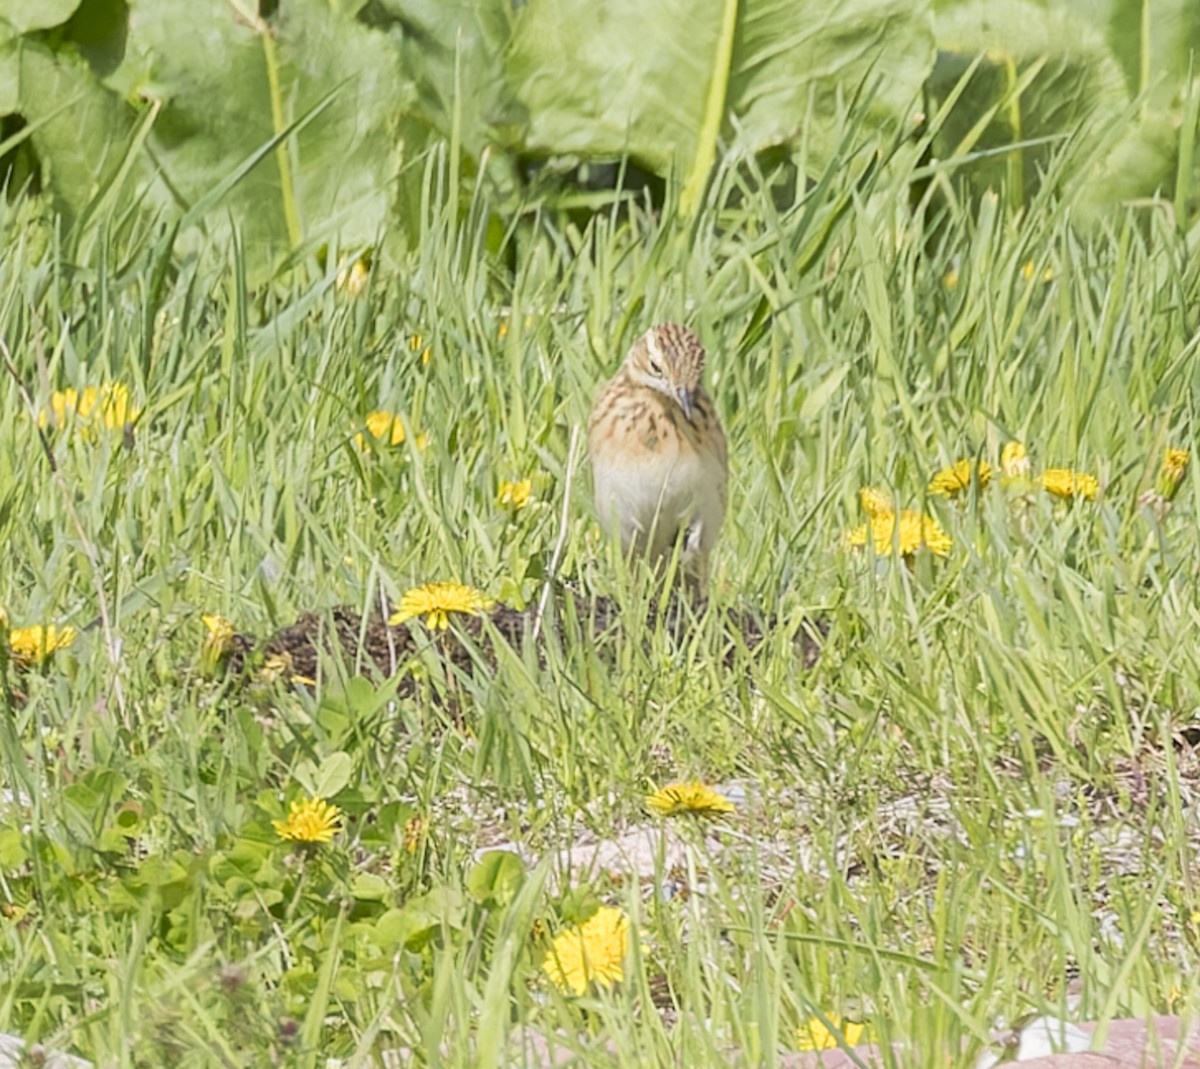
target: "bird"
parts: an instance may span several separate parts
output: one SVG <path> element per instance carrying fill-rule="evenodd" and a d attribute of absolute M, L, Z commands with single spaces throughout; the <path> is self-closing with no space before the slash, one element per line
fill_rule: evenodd
<path fill-rule="evenodd" d="M 618 371 L 598 393 L 588 420 L 588 449 L 592 466 L 596 512 L 604 528 L 619 538 L 624 554 L 644 558 L 659 569 L 682 539 L 680 558 L 682 575 L 692 590 L 702 592 L 707 584 L 709 559 L 722 525 L 728 501 L 728 468 L 726 439 L 717 411 L 702 382 L 706 353 L 696 332 L 677 323 L 661 323 L 648 330 L 634 342 Z"/>

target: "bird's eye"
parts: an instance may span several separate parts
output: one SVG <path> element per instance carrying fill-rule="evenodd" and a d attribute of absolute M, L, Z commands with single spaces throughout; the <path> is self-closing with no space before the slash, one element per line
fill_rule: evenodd
<path fill-rule="evenodd" d="M 651 374 L 657 377 L 662 377 L 662 366 L 656 361 L 651 361 L 649 364 L 649 370 Z"/>

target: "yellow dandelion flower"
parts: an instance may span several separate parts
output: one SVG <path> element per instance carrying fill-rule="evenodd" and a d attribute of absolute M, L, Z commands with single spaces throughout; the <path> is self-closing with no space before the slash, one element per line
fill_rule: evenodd
<path fill-rule="evenodd" d="M 402 445 L 407 439 L 407 434 L 403 420 L 400 416 L 384 410 L 379 410 L 370 413 L 364 421 L 365 430 L 370 434 L 369 440 L 362 432 L 355 434 L 355 442 L 360 451 L 367 451 L 373 443 L 390 446 Z M 423 451 L 429 444 L 428 434 L 420 431 L 413 439 L 417 449 Z"/>
<path fill-rule="evenodd" d="M 842 540 L 843 546 L 848 549 L 857 549 L 865 546 L 870 536 L 870 527 L 869 522 L 850 529 L 844 533 Z"/>
<path fill-rule="evenodd" d="M 101 420 L 106 429 L 122 429 L 133 422 L 140 413 L 131 401 L 128 388 L 120 383 L 113 383 L 101 389 L 100 396 Z"/>
<path fill-rule="evenodd" d="M 529 477 L 518 481 L 505 480 L 500 482 L 498 497 L 499 504 L 517 510 L 525 508 L 531 499 L 532 489 L 532 481 Z"/>
<path fill-rule="evenodd" d="M 413 353 L 420 352 L 420 361 L 423 366 L 427 366 L 430 362 L 432 354 L 432 350 L 431 346 L 425 345 L 422 335 L 418 333 L 413 333 L 408 340 L 408 347 Z"/>
<path fill-rule="evenodd" d="M 874 517 L 894 513 L 894 501 L 892 496 L 883 491 L 873 487 L 862 487 L 859 492 L 859 500 L 861 506 L 868 517 Z"/>
<path fill-rule="evenodd" d="M 1026 281 L 1031 281 L 1038 274 L 1036 265 L 1033 260 L 1028 260 L 1023 264 L 1021 272 L 1023 277 Z M 1052 267 L 1046 266 L 1040 273 L 1041 280 L 1045 283 L 1053 281 L 1055 277 L 1055 273 Z"/>
<path fill-rule="evenodd" d="M 503 340 L 507 336 L 509 329 L 509 320 L 507 316 L 505 316 L 500 319 L 497 329 L 497 335 L 500 340 Z"/>
<path fill-rule="evenodd" d="M 952 547 L 952 540 L 934 518 L 914 510 L 902 510 L 898 517 L 891 511 L 871 516 L 869 523 L 848 531 L 844 537 L 844 544 L 849 548 L 857 548 L 865 545 L 870 538 L 877 556 L 885 557 L 897 552 L 902 556 L 911 556 L 924 547 L 937 556 L 948 556 Z"/>
<path fill-rule="evenodd" d="M 259 682 L 269 685 L 282 681 L 286 682 L 303 684 L 312 687 L 316 687 L 316 679 L 297 673 L 294 669 L 294 659 L 289 651 L 284 650 L 267 656 L 257 674 L 257 678 Z"/>
<path fill-rule="evenodd" d="M 992 467 L 985 461 L 981 460 L 977 463 L 969 459 L 963 459 L 935 474 L 929 483 L 928 492 L 935 495 L 953 497 L 969 488 L 973 477 L 977 477 L 980 488 L 986 487 L 992 478 Z"/>
<path fill-rule="evenodd" d="M 51 396 L 48 407 L 39 413 L 38 424 L 42 429 L 52 424 L 56 427 L 63 427 L 69 419 L 76 418 L 85 421 L 95 406 L 97 397 L 96 387 L 87 387 L 81 395 L 73 386 L 61 391 L 55 391 Z"/>
<path fill-rule="evenodd" d="M 1020 442 L 1012 440 L 1004 445 L 1001 455 L 1001 469 L 1004 477 L 1010 479 L 1026 476 L 1030 469 L 1030 461 L 1025 446 Z"/>
<path fill-rule="evenodd" d="M 216 614 L 202 614 L 201 620 L 207 631 L 205 644 L 210 645 L 222 653 L 227 652 L 231 644 L 235 632 L 232 624 L 225 618 Z"/>
<path fill-rule="evenodd" d="M 346 293 L 351 296 L 359 296 L 365 289 L 369 278 L 370 268 L 370 259 L 367 254 L 354 260 L 350 265 L 341 267 L 335 281 L 335 288 Z"/>
<path fill-rule="evenodd" d="M 6 902 L 0 905 L 0 916 L 16 925 L 20 925 L 29 914 L 29 909 L 21 904 L 12 902 Z"/>
<path fill-rule="evenodd" d="M 14 659 L 23 666 L 40 665 L 44 663 L 58 650 L 69 648 L 75 641 L 77 634 L 75 627 L 67 626 L 63 627 L 35 625 L 28 627 L 11 629 L 8 633 L 8 641 L 10 650 Z"/>
<path fill-rule="evenodd" d="M 43 428 L 51 425 L 61 428 L 73 423 L 79 426 L 86 439 L 97 429 L 123 429 L 136 420 L 140 413 L 131 401 L 128 388 L 122 383 L 116 382 L 99 387 L 90 386 L 81 391 L 71 388 L 52 393 L 48 406 L 39 413 L 38 425 Z"/>
<path fill-rule="evenodd" d="M 300 801 L 292 801 L 286 819 L 272 821 L 272 825 L 280 838 L 284 840 L 310 844 L 331 842 L 335 834 L 341 828 L 341 812 L 339 808 L 318 797 Z"/>
<path fill-rule="evenodd" d="M 291 678 L 293 661 L 290 652 L 284 651 L 267 656 L 258 673 L 258 680 L 268 685 Z"/>
<path fill-rule="evenodd" d="M 952 547 L 952 540 L 933 517 L 911 510 L 903 510 L 899 518 L 898 529 L 894 519 L 873 521 L 877 554 L 881 543 L 885 541 L 889 549 L 896 540 L 901 555 L 912 555 L 924 546 L 937 556 L 948 556 Z"/>
<path fill-rule="evenodd" d="M 392 446 L 403 444 L 406 439 L 406 432 L 402 418 L 385 410 L 377 410 L 370 413 L 364 421 L 365 428 L 375 441 Z M 356 441 L 360 449 L 364 449 L 368 446 L 361 432 L 356 437 Z"/>
<path fill-rule="evenodd" d="M 1171 501 L 1175 496 L 1187 470 L 1190 458 L 1189 452 L 1183 449 L 1169 448 L 1166 452 L 1161 466 L 1156 488 L 1163 501 Z"/>
<path fill-rule="evenodd" d="M 838 1041 L 839 1035 L 847 1047 L 854 1047 L 863 1040 L 866 1027 L 863 1023 L 843 1020 L 840 1016 L 833 1014 L 825 1014 L 826 1018 L 834 1027 L 835 1031 L 831 1031 L 829 1027 L 817 1017 L 813 1017 L 799 1026 L 795 1034 L 795 1045 L 799 1051 L 814 1051 L 836 1049 L 839 1045 Z"/>
<path fill-rule="evenodd" d="M 717 791 L 698 781 L 670 784 L 655 791 L 645 799 L 646 805 L 662 816 L 670 816 L 686 814 L 712 815 L 733 812 L 736 806 Z"/>
<path fill-rule="evenodd" d="M 947 268 L 942 277 L 942 284 L 948 290 L 952 291 L 956 289 L 960 281 L 960 273 L 957 267 L 952 265 Z"/>
<path fill-rule="evenodd" d="M 454 582 L 432 582 L 408 591 L 402 596 L 400 608 L 390 617 L 389 624 L 396 625 L 421 616 L 425 616 L 425 625 L 431 629 L 447 629 L 450 613 L 476 614 L 490 610 L 495 603 L 480 591 L 472 587 Z"/>
<path fill-rule="evenodd" d="M 425 822 L 421 817 L 413 816 L 406 823 L 403 830 L 405 852 L 415 854 L 425 834 Z"/>
<path fill-rule="evenodd" d="M 601 986 L 610 988 L 624 979 L 624 960 L 629 950 L 629 921 L 621 910 L 611 907 L 602 907 L 582 925 L 569 927 L 555 938 L 543 961 L 542 970 L 562 992 L 583 995 L 592 981 Z"/>
<path fill-rule="evenodd" d="M 1044 471 L 1041 478 L 1042 485 L 1050 493 L 1061 498 L 1081 497 L 1090 501 L 1095 499 L 1099 490 L 1099 483 L 1095 476 L 1069 469 L 1053 468 Z"/>
<path fill-rule="evenodd" d="M 207 631 L 201 646 L 201 667 L 203 671 L 210 674 L 214 672 L 221 661 L 231 650 L 235 634 L 234 626 L 222 616 L 214 614 L 203 614 L 200 619 Z"/>
<path fill-rule="evenodd" d="M 1177 448 L 1168 448 L 1164 456 L 1163 469 L 1171 474 L 1176 481 L 1182 478 L 1190 461 L 1189 450 Z"/>

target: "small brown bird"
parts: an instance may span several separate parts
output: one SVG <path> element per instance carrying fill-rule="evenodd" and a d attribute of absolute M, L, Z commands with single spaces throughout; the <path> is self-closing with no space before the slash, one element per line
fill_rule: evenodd
<path fill-rule="evenodd" d="M 681 537 L 684 574 L 699 588 L 707 581 L 708 560 L 725 514 L 728 492 L 727 450 L 721 423 L 702 383 L 705 353 L 697 333 L 679 324 L 667 323 L 653 327 L 634 342 L 622 365 L 597 398 L 589 418 L 588 441 L 593 468 L 596 510 L 604 527 L 620 537 L 623 550 L 659 564 Z"/>

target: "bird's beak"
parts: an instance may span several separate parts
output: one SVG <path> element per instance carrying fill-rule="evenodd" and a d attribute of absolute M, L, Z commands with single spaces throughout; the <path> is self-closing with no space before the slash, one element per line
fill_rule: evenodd
<path fill-rule="evenodd" d="M 693 414 L 693 392 L 685 387 L 678 387 L 676 390 L 676 398 L 686 417 L 690 421 Z"/>

